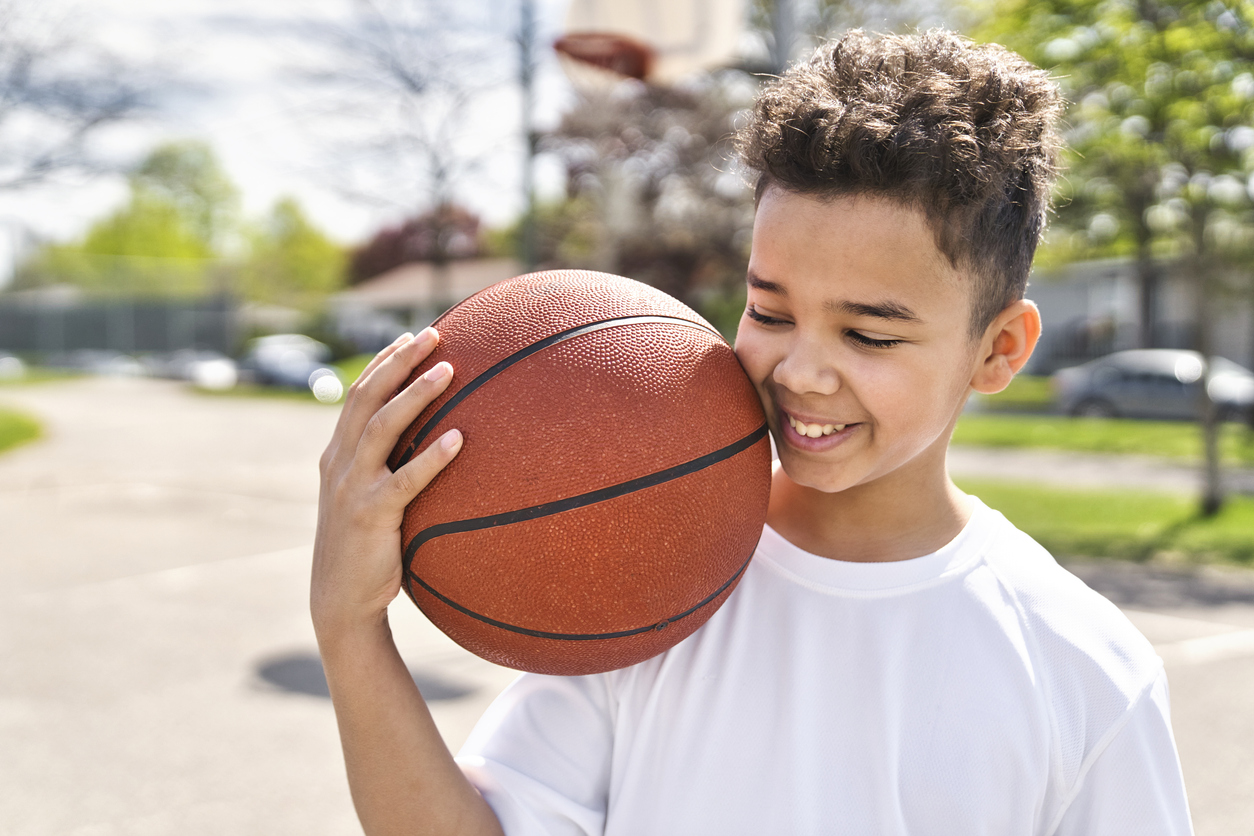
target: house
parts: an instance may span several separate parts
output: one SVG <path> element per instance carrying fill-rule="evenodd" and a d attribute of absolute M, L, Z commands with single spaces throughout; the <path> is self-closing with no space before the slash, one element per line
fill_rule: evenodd
<path fill-rule="evenodd" d="M 1040 342 L 1028 370 L 1042 375 L 1114 351 L 1141 347 L 1140 286 L 1133 260 L 1112 259 L 1074 263 L 1055 270 L 1033 270 L 1026 296 L 1041 309 L 1043 328 Z M 1194 285 L 1183 264 L 1160 264 L 1160 277 L 1153 307 L 1154 348 L 1192 348 L 1196 324 Z M 1219 300 L 1211 323 L 1213 352 L 1249 368 L 1254 360 L 1254 301 L 1248 293 Z"/>
<path fill-rule="evenodd" d="M 336 333 L 365 351 L 375 351 L 390 343 L 396 336 L 407 330 L 415 331 L 429 324 L 452 305 L 491 285 L 525 272 L 521 263 L 509 258 L 454 259 L 439 267 L 431 262 L 411 262 L 400 265 L 331 297 L 328 306 Z"/>

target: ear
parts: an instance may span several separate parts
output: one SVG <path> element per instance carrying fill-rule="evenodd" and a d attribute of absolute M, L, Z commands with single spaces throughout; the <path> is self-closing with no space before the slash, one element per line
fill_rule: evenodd
<path fill-rule="evenodd" d="M 1005 389 L 1019 370 L 1027 363 L 1039 339 L 1041 331 L 1041 321 L 1039 311 L 1035 304 L 1028 300 L 1020 300 L 1005 308 L 989 326 L 980 342 L 978 361 L 970 386 L 977 392 L 984 394 L 994 394 Z"/>

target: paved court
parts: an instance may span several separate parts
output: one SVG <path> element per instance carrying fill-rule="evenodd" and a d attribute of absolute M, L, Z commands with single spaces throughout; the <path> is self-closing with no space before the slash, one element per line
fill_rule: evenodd
<path fill-rule="evenodd" d="M 0 401 L 40 414 L 49 428 L 48 439 L 0 457 L 0 834 L 28 835 L 358 834 L 342 771 L 334 720 L 321 676 L 306 607 L 308 562 L 316 507 L 316 461 L 335 421 L 336 409 L 282 400 L 202 396 L 165 381 L 100 379 L 0 389 Z M 1096 563 L 1075 566 L 1083 577 L 1126 609 L 1168 662 L 1178 736 L 1199 834 L 1213 836 L 1254 833 L 1254 577 L 1217 571 L 1196 574 Z M 466 653 L 441 636 L 403 599 L 392 612 L 401 648 L 451 745 L 458 746 L 484 706 L 513 675 Z"/>

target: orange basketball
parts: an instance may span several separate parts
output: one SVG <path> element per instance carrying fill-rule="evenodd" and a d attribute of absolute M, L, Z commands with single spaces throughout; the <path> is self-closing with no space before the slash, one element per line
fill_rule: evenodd
<path fill-rule="evenodd" d="M 729 595 L 747 567 L 765 520 L 770 481 L 770 445 L 760 402 L 732 350 L 714 328 L 681 302 L 645 284 L 606 274 L 572 270 L 535 273 L 499 283 L 461 302 L 436 321 L 441 343 L 411 379 L 444 359 L 456 370 L 452 384 L 403 434 L 389 461 L 394 470 L 451 427 L 464 433 L 463 450 L 406 509 L 402 531 L 405 590 L 431 621 L 459 644 L 491 662 L 533 672 L 573 676 L 630 666 L 672 647 L 704 623 Z"/>

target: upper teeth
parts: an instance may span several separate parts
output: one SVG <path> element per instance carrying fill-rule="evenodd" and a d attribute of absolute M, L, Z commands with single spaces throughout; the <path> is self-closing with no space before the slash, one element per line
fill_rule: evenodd
<path fill-rule="evenodd" d="M 789 414 L 788 419 L 791 426 L 796 430 L 798 434 L 812 438 L 829 435 L 842 430 L 848 425 L 844 424 L 807 424 L 797 420 Z"/>

